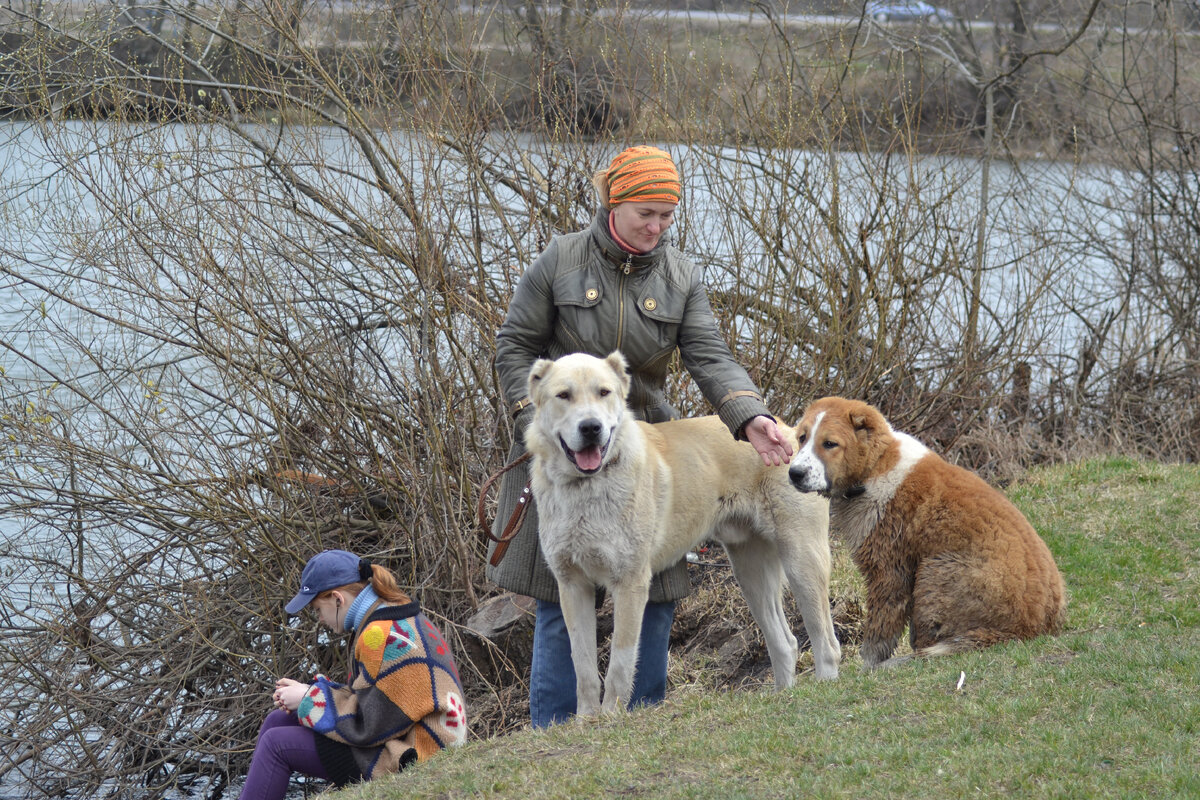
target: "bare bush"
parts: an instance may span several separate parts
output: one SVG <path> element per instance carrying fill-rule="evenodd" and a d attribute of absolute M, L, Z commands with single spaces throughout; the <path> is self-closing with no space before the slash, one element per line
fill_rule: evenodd
<path fill-rule="evenodd" d="M 1197 458 L 1196 133 L 1191 41 L 1168 16 L 1156 20 L 1172 48 L 1139 33 L 1082 26 L 1046 31 L 1000 19 L 985 43 L 974 26 L 886 27 L 857 17 L 833 24 L 798 21 L 788 4 L 755 3 L 743 23 L 660 16 L 626 3 L 240 2 L 9 4 L 0 14 L 0 101 L 13 118 L 0 126 L 1 503 L 5 700 L 0 701 L 0 782 L 27 796 L 170 795 L 184 789 L 215 798 L 243 773 L 273 677 L 343 669 L 345 645 L 285 619 L 281 608 L 309 554 L 341 546 L 385 562 L 443 626 L 462 663 L 476 737 L 497 735 L 525 723 L 505 705 L 524 692 L 524 668 L 461 626 L 488 594 L 473 513 L 481 482 L 500 467 L 511 434 L 491 369 L 493 339 L 517 277 L 553 234 L 582 227 L 594 207 L 587 177 L 623 144 L 668 140 L 686 178 L 677 242 L 705 268 L 728 339 L 785 421 L 823 393 L 863 396 L 961 461 L 1005 480 L 1030 463 L 1073 455 L 1084 441 L 1165 458 Z M 681 373 L 671 398 L 691 414 L 709 410 Z M 1054 145 L 1066 160 L 1046 163 L 1014 157 Z M 1083 167 L 1084 156 L 1119 166 Z"/>

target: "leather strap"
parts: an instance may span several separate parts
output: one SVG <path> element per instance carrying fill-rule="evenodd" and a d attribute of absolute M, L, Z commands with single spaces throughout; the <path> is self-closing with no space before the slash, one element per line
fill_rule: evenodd
<path fill-rule="evenodd" d="M 504 556 L 511 540 L 520 529 L 530 506 L 531 499 L 531 485 L 528 481 L 522 490 L 515 507 L 499 537 L 493 535 L 485 514 L 485 503 L 488 491 L 493 483 L 508 471 L 529 459 L 531 454 L 525 453 L 521 457 L 506 465 L 486 480 L 481 488 L 477 507 L 479 527 L 486 537 L 497 544 L 489 560 L 492 567 L 497 566 Z"/>
<path fill-rule="evenodd" d="M 527 396 L 512 404 L 510 408 L 510 415 L 515 418 L 526 408 L 532 405 L 532 400 Z"/>

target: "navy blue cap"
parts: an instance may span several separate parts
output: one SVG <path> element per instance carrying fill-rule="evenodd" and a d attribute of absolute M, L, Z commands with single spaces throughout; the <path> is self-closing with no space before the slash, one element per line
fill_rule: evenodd
<path fill-rule="evenodd" d="M 306 607 L 316 596 L 326 591 L 362 581 L 359 556 L 344 550 L 326 550 L 312 557 L 307 563 L 302 573 L 300 590 L 284 608 L 289 615 L 296 615 Z"/>

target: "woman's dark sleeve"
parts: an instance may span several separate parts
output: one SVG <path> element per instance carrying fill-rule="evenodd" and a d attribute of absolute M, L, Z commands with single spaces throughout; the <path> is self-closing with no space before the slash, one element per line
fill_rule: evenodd
<path fill-rule="evenodd" d="M 679 351 L 684 365 L 720 418 L 737 438 L 744 439 L 743 426 L 752 418 L 760 415 L 771 416 L 758 389 L 746 371 L 735 358 L 719 329 L 708 296 L 707 288 L 695 270 L 679 332 Z"/>

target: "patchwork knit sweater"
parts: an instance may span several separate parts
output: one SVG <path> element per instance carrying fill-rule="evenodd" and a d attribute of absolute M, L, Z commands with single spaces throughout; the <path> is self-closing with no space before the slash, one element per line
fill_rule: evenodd
<path fill-rule="evenodd" d="M 425 760 L 444 747 L 461 744 L 466 738 L 465 702 L 458 672 L 447 643 L 415 602 L 402 605 L 378 605 L 369 611 L 357 631 L 348 686 L 318 675 L 296 711 L 301 723 L 324 735 L 316 738 L 320 759 L 332 781 L 337 787 L 401 770 L 414 762 Z"/>

